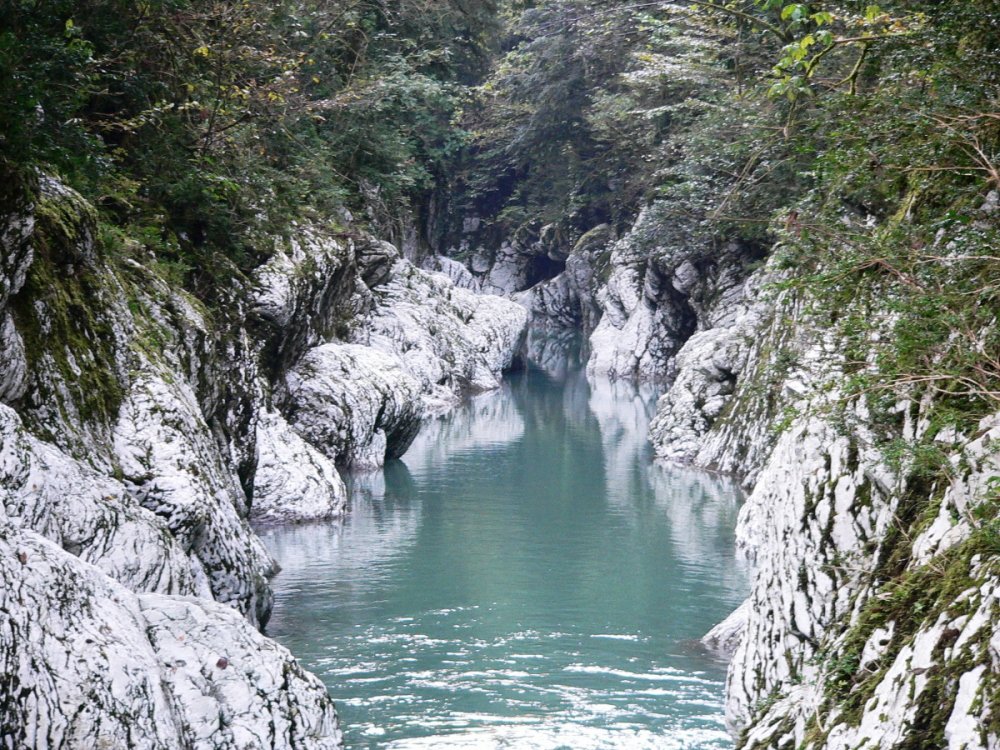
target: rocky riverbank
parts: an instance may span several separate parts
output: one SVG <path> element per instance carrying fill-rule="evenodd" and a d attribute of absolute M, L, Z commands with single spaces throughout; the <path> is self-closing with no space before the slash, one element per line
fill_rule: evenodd
<path fill-rule="evenodd" d="M 0 378 L 0 464 L 2 599 L 0 718 L 5 743 L 13 747 L 338 747 L 342 741 L 335 710 L 321 683 L 299 667 L 291 653 L 259 634 L 271 611 L 270 577 L 277 569 L 249 523 L 330 518 L 346 511 L 342 470 L 375 467 L 405 450 L 425 416 L 455 404 L 464 393 L 495 387 L 518 351 L 528 315 L 514 303 L 461 290 L 444 277 L 416 269 L 391 245 L 359 232 L 347 239 L 319 226 L 295 226 L 253 277 L 239 280 L 212 310 L 168 283 L 162 266 L 127 239 L 99 237 L 94 211 L 81 197 L 55 179 L 42 178 L 32 198 L 3 217 L 0 312 L 4 341 Z"/>
<path fill-rule="evenodd" d="M 658 458 L 738 476 L 749 493 L 738 524 L 739 547 L 753 565 L 752 592 L 749 600 L 704 639 L 709 647 L 730 654 L 727 718 L 741 748 L 810 747 L 931 747 L 943 735 L 947 748 L 984 748 L 996 745 L 997 692 L 991 675 L 1000 663 L 997 552 L 992 524 L 999 460 L 993 446 L 1000 435 L 996 416 L 985 417 L 966 432 L 940 428 L 935 419 L 938 397 L 903 384 L 889 389 L 892 397 L 850 390 L 850 375 L 860 369 L 874 382 L 887 377 L 879 342 L 891 342 L 900 318 L 891 312 L 892 289 L 885 280 L 853 289 L 846 300 L 832 289 L 798 281 L 780 245 L 763 265 L 747 250 L 735 245 L 709 257 L 699 247 L 662 248 L 651 254 L 636 249 L 640 239 L 658 231 L 655 205 L 641 214 L 630 232 L 591 252 L 609 259 L 610 273 L 582 304 L 602 311 L 589 339 L 589 373 L 667 383 L 648 432 Z M 581 287 L 564 281 L 569 272 L 517 296 L 542 324 L 559 329 L 562 321 L 547 311 L 580 307 Z M 990 197 L 979 211 L 980 222 L 992 221 L 997 200 Z M 863 363 L 849 360 L 862 351 Z"/>

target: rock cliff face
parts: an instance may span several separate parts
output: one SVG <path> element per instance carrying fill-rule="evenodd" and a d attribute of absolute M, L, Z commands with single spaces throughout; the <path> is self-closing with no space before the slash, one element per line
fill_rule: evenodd
<path fill-rule="evenodd" d="M 250 524 L 330 518 L 346 511 L 343 471 L 373 469 L 405 452 L 425 418 L 453 406 L 463 394 L 494 388 L 521 350 L 528 317 L 548 332 L 528 339 L 527 348 L 542 366 L 572 344 L 565 331 L 590 331 L 587 370 L 593 376 L 658 381 L 666 386 L 647 428 L 658 458 L 737 475 L 749 492 L 737 529 L 740 549 L 754 565 L 748 601 L 705 638 L 711 648 L 731 654 L 727 716 L 742 748 L 990 748 L 999 746 L 1000 576 L 996 526 L 999 419 L 995 414 L 962 431 L 935 425 L 936 395 L 903 385 L 875 395 L 844 388 L 852 372 L 879 373 L 878 344 L 891 338 L 897 318 L 884 304 L 891 290 L 870 286 L 833 308 L 775 250 L 762 265 L 751 247 L 662 247 L 655 203 L 620 237 L 600 225 L 565 248 L 547 234 L 466 268 L 446 258 L 424 258 L 419 267 L 390 244 L 359 232 L 346 236 L 315 226 L 297 226 L 250 279 L 236 280 L 212 309 L 170 283 L 152 256 L 128 239 L 102 236 L 88 204 L 57 181 L 42 177 L 32 199 L 11 207 L 0 228 L 0 656 L 0 725 L 11 747 L 338 747 L 342 741 L 336 713 L 321 684 L 257 631 L 270 615 L 273 563 Z M 844 321 L 865 320 L 861 341 Z M 915 445 L 942 459 L 932 469 Z"/>
<path fill-rule="evenodd" d="M 708 646 L 733 653 L 728 684 L 728 720 L 742 748 L 983 748 L 999 746 L 1000 693 L 993 677 L 998 667 L 996 497 L 998 417 L 987 418 L 967 434 L 931 429 L 935 396 L 899 386 L 889 398 L 847 393 L 843 384 L 860 365 L 869 373 L 879 373 L 878 342 L 891 339 L 895 317 L 887 310 L 890 289 L 868 289 L 834 311 L 806 285 L 795 285 L 777 250 L 766 265 L 750 274 L 736 249 L 709 272 L 684 269 L 698 263 L 681 253 L 655 255 L 644 264 L 630 261 L 632 249 L 628 235 L 612 248 L 612 275 L 598 296 L 606 312 L 591 339 L 590 371 L 615 375 L 663 375 L 669 383 L 649 430 L 658 457 L 738 475 L 750 492 L 737 528 L 740 548 L 753 564 L 752 590 L 748 602 L 705 638 Z M 929 442 L 947 463 L 929 479 L 916 449 L 892 452 Z M 865 320 L 866 339 L 860 345 L 845 333 L 850 319 Z M 867 363 L 850 362 L 846 352 L 868 351 Z"/>
<path fill-rule="evenodd" d="M 359 232 L 347 238 L 314 226 L 294 227 L 252 279 L 230 283 L 211 309 L 170 282 L 152 256 L 127 237 L 99 236 L 96 214 L 82 198 L 55 180 L 42 177 L 36 190 L 2 218 L 0 257 L 0 649 L 3 747 L 332 748 L 343 744 L 336 713 L 321 683 L 298 666 L 290 654 L 257 632 L 270 616 L 273 562 L 249 523 L 324 519 L 345 511 L 346 496 L 341 469 L 372 467 L 403 453 L 426 415 L 455 403 L 463 392 L 495 387 L 520 346 L 528 314 L 513 302 L 460 290 L 445 276 L 415 269 L 393 246 Z"/>
<path fill-rule="evenodd" d="M 617 239 L 599 231 L 570 254 L 563 272 L 513 295 L 541 326 L 566 331 L 590 320 L 588 375 L 659 381 L 665 388 L 648 429 L 658 459 L 736 475 L 749 492 L 737 529 L 739 549 L 753 564 L 752 590 L 747 601 L 704 639 L 708 647 L 731 656 L 726 717 L 742 748 L 992 748 L 1000 746 L 1000 688 L 994 676 L 1000 668 L 1000 623 L 997 598 L 1000 552 L 996 539 L 999 416 L 988 417 L 965 433 L 933 426 L 938 396 L 909 385 L 858 393 L 845 386 L 860 370 L 877 381 L 881 376 L 880 346 L 894 337 L 893 289 L 884 285 L 859 285 L 832 307 L 818 287 L 801 281 L 779 246 L 761 264 L 759 252 L 736 244 L 714 249 L 660 246 L 657 238 L 669 235 L 655 203 L 642 212 L 629 232 Z M 498 260 L 470 273 L 450 272 L 471 285 L 488 283 Z M 558 335 L 530 342 L 540 362 Z M 939 455 L 944 466 L 926 467 L 928 454 Z"/>

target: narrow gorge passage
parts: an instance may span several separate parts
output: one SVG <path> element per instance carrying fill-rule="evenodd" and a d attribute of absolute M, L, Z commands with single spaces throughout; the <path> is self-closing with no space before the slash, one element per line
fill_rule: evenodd
<path fill-rule="evenodd" d="M 739 502 L 736 486 L 704 473 L 653 466 L 645 437 L 652 404 L 627 385 L 587 381 L 579 367 L 534 365 L 509 377 L 500 391 L 479 396 L 458 410 L 427 424 L 408 453 L 381 473 L 354 478 L 350 513 L 342 523 L 275 528 L 262 535 L 284 570 L 274 581 L 277 602 L 268 633 L 290 648 L 303 665 L 321 677 L 339 705 L 349 748 L 637 748 L 732 748 L 723 723 L 725 666 L 699 647 L 695 641 L 739 604 L 747 593 L 744 574 L 734 555 L 733 533 Z"/>

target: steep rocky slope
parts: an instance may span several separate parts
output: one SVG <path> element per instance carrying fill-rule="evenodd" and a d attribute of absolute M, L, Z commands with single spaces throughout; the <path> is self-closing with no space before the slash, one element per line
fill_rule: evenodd
<path fill-rule="evenodd" d="M 270 616 L 273 562 L 248 522 L 319 519 L 344 513 L 346 496 L 340 470 L 375 466 L 404 452 L 425 415 L 457 402 L 463 392 L 493 388 L 519 348 L 527 315 L 516 303 L 473 294 L 402 259 L 395 247 L 359 232 L 347 239 L 317 226 L 296 226 L 252 279 L 236 276 L 210 308 L 168 281 L 164 268 L 134 240 L 99 229 L 95 212 L 80 196 L 56 180 L 43 176 L 28 198 L 3 217 L 0 310 L 4 343 L 0 371 L 0 505 L 3 553 L 0 653 L 4 661 L 0 719 L 5 747 L 337 747 L 342 742 L 336 714 L 322 684 L 299 667 L 290 653 L 256 632 Z"/>
<path fill-rule="evenodd" d="M 749 600 L 705 638 L 706 645 L 731 656 L 726 716 L 741 748 L 987 748 L 997 746 L 1000 690 L 993 676 L 1000 666 L 997 596 L 997 483 L 1000 472 L 997 415 L 983 412 L 984 393 L 959 399 L 897 369 L 901 350 L 909 346 L 941 358 L 949 350 L 920 331 L 935 320 L 914 323 L 937 288 L 961 289 L 948 341 L 972 337 L 972 361 L 988 369 L 989 313 L 963 331 L 961 295 L 984 295 L 986 257 L 962 250 L 996 225 L 998 197 L 990 192 L 956 231 L 937 230 L 934 250 L 916 265 L 933 276 L 905 276 L 884 260 L 885 274 L 858 275 L 872 261 L 853 259 L 838 267 L 839 251 L 805 261 L 795 254 L 796 233 L 765 256 L 752 244 L 731 243 L 722 247 L 672 243 L 667 210 L 652 202 L 620 238 L 599 227 L 571 252 L 565 272 L 512 295 L 530 311 L 536 324 L 556 332 L 549 341 L 587 321 L 590 376 L 658 381 L 665 389 L 648 430 L 658 459 L 736 475 L 749 492 L 738 527 L 738 548 L 753 564 L 752 588 Z M 485 277 L 466 274 L 469 283 L 486 285 L 498 266 L 485 267 Z M 912 302 L 894 286 L 901 279 L 912 287 Z M 843 226 L 859 220 L 844 212 Z M 956 376 L 942 366 L 940 380 Z"/>
<path fill-rule="evenodd" d="M 754 564 L 750 599 L 705 639 L 711 648 L 734 652 L 729 679 L 728 719 L 741 748 L 992 748 L 1000 746 L 1000 656 L 995 593 L 999 571 L 996 420 L 1000 399 L 997 244 L 1000 238 L 997 106 L 998 32 L 995 2 L 786 3 L 760 2 L 663 4 L 630 26 L 627 14 L 573 13 L 574 4 L 554 2 L 515 21 L 516 47 L 496 69 L 478 125 L 501 144 L 479 143 L 460 216 L 449 234 L 450 253 L 469 268 L 434 260 L 463 284 L 513 294 L 541 325 L 561 331 L 582 327 L 588 338 L 590 375 L 656 381 L 664 391 L 648 430 L 658 458 L 736 475 L 750 492 L 738 526 L 740 549 Z M 557 54 L 580 66 L 551 66 Z"/>
<path fill-rule="evenodd" d="M 605 312 L 591 338 L 590 372 L 633 377 L 665 376 L 668 384 L 649 432 L 659 458 L 738 475 L 750 493 L 737 528 L 740 550 L 754 563 L 750 600 L 705 638 L 707 646 L 731 653 L 727 716 L 741 748 L 983 748 L 996 746 L 1000 696 L 993 676 L 1000 664 L 997 600 L 996 483 L 999 472 L 997 416 L 987 416 L 965 432 L 941 428 L 936 410 L 941 396 L 910 382 L 859 392 L 850 385 L 859 372 L 872 383 L 886 382 L 884 347 L 894 341 L 901 316 L 890 311 L 891 279 L 834 290 L 799 281 L 780 246 L 763 266 L 749 273 L 748 258 L 735 251 L 696 272 L 697 249 L 645 257 L 642 267 L 628 264 L 631 234 L 612 245 L 612 274 L 597 296 Z M 978 214 L 980 223 L 993 221 L 995 200 L 989 197 Z M 637 231 L 650 231 L 648 215 L 637 221 Z M 688 322 L 678 326 L 680 299 Z"/>

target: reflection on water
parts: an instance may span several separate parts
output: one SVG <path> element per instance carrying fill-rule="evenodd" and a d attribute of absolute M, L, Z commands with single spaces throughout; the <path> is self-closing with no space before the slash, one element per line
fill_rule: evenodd
<path fill-rule="evenodd" d="M 325 680 L 344 715 L 350 748 L 573 748 L 730 748 L 722 723 L 724 667 L 691 644 L 743 600 L 745 581 L 732 552 L 738 490 L 730 483 L 701 473 L 652 465 L 645 441 L 652 395 L 611 383 L 588 384 L 578 367 L 567 365 L 566 348 L 548 344 L 532 351 L 543 364 L 511 377 L 505 387 L 427 425 L 408 454 L 381 474 L 353 478 L 351 515 L 342 523 L 268 530 L 264 538 L 284 568 L 276 581 L 276 611 L 268 631 Z"/>

